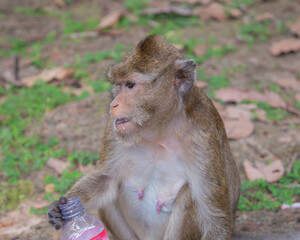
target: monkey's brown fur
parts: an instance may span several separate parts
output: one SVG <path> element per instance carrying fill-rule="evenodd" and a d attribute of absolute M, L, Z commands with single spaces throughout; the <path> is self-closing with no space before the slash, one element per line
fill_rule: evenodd
<path fill-rule="evenodd" d="M 101 152 L 101 162 L 93 172 L 79 180 L 68 193 L 67 197 L 77 195 L 86 207 L 99 209 L 99 215 L 105 225 L 117 239 L 144 240 L 172 239 L 205 240 L 230 239 L 234 222 L 234 214 L 239 195 L 239 177 L 236 165 L 232 157 L 223 123 L 215 107 L 203 91 L 193 85 L 195 78 L 195 64 L 190 60 L 184 59 L 183 55 L 159 35 L 152 35 L 143 40 L 118 63 L 108 70 L 108 79 L 114 84 L 113 91 L 114 100 L 111 105 L 111 117 L 108 122 Z M 141 187 L 142 200 L 134 199 L 136 188 Z M 157 197 L 157 215 L 151 201 Z M 118 125 L 122 119 L 130 122 Z M 160 200 L 164 203 L 163 208 L 159 207 Z"/>

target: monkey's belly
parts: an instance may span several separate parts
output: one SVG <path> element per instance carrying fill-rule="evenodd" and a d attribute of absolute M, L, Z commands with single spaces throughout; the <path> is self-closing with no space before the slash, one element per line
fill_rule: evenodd
<path fill-rule="evenodd" d="M 135 188 L 124 185 L 123 186 L 120 193 L 119 202 L 120 208 L 125 218 L 128 223 L 138 236 L 140 239 L 147 240 L 155 240 L 162 239 L 166 228 L 171 211 L 172 211 L 175 198 L 165 204 L 160 213 L 157 213 L 156 209 L 158 198 L 155 186 L 150 184 L 145 190 L 141 201 L 138 197 L 138 192 Z M 155 231 L 152 230 L 155 229 Z"/>

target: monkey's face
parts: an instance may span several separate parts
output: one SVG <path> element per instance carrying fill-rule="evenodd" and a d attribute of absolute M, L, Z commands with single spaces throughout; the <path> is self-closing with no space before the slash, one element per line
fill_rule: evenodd
<path fill-rule="evenodd" d="M 166 122 L 168 117 L 174 112 L 178 101 L 176 98 L 178 94 L 176 94 L 175 87 L 171 84 L 169 87 L 167 82 L 159 84 L 158 82 L 162 79 L 158 79 L 149 83 L 149 82 L 133 80 L 121 81 L 114 84 L 113 93 L 114 98 L 110 106 L 110 113 L 113 120 L 115 129 L 119 135 L 132 135 L 137 133 L 142 130 L 148 130 L 154 127 L 160 126 L 164 122 Z"/>

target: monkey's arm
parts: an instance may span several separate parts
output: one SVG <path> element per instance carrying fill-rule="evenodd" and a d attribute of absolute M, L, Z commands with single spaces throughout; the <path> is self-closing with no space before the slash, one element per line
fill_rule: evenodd
<path fill-rule="evenodd" d="M 109 176 L 104 174 L 100 171 L 94 171 L 88 174 L 83 177 L 67 192 L 66 197 L 78 196 L 85 208 L 91 208 L 98 209 L 107 204 L 114 201 L 117 197 L 118 183 L 114 179 Z M 48 212 L 48 219 L 49 223 L 53 225 L 57 230 L 61 228 L 64 224 L 60 210 L 58 206 L 59 201 L 54 201 L 50 206 Z"/>

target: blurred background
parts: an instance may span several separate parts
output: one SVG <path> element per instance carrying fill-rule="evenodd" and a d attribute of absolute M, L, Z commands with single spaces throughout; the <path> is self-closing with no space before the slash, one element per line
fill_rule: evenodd
<path fill-rule="evenodd" d="M 74 182 L 90 169 L 99 159 L 99 153 L 106 121 L 110 86 L 105 80 L 105 69 L 118 60 L 139 41 L 149 34 L 158 33 L 163 35 L 189 58 L 197 62 L 198 80 L 195 84 L 206 91 L 213 101 L 222 116 L 234 155 L 239 167 L 242 183 L 242 191 L 237 214 L 236 231 L 282 233 L 300 230 L 300 210 L 296 208 L 300 201 L 300 122 L 299 118 L 300 98 L 300 0 L 294 0 L 123 0 L 0 0 L 0 235 L 0 239 L 37 239 L 41 240 L 58 239 L 59 234 L 51 229 L 46 222 L 46 213 L 48 204 L 66 192 Z"/>

